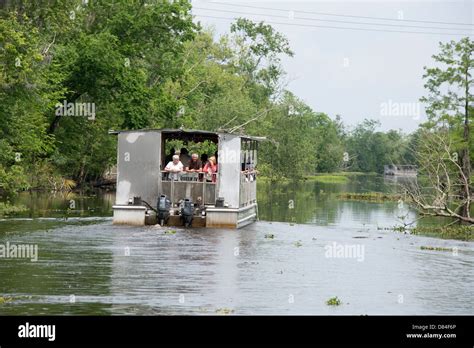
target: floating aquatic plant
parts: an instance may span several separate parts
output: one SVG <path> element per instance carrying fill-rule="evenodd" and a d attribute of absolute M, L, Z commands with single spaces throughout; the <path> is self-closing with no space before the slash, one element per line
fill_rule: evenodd
<path fill-rule="evenodd" d="M 431 246 L 421 246 L 420 248 L 421 250 L 425 250 L 442 251 L 446 251 L 453 252 L 454 250 L 455 249 L 451 248 L 435 247 Z"/>
<path fill-rule="evenodd" d="M 4 303 L 10 302 L 14 299 L 10 297 L 6 297 L 0 296 L 0 304 L 6 304 Z"/>
<path fill-rule="evenodd" d="M 227 314 L 231 314 L 235 311 L 233 309 L 227 308 L 218 308 L 217 310 L 216 308 L 216 313 L 218 314 L 229 315 Z"/>
<path fill-rule="evenodd" d="M 369 192 L 367 193 L 348 193 L 338 194 L 336 197 L 341 200 L 351 200 L 371 202 L 378 203 L 382 203 L 388 201 L 398 201 L 406 197 L 396 194 L 389 194 L 378 192 Z"/>
<path fill-rule="evenodd" d="M 338 306 L 342 304 L 342 301 L 336 296 L 331 298 L 326 301 L 326 304 L 330 306 Z"/>

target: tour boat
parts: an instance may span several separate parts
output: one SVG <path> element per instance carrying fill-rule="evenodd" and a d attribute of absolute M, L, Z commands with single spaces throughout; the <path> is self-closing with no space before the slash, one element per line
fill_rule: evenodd
<path fill-rule="evenodd" d="M 266 138 L 220 132 L 214 132 L 198 130 L 170 129 L 145 129 L 141 130 L 109 131 L 118 136 L 116 200 L 113 210 L 113 224 L 135 225 L 158 224 L 172 226 L 229 228 L 239 228 L 256 221 L 258 213 L 257 198 L 257 157 L 258 143 Z M 193 172 L 171 173 L 163 170 L 167 164 L 166 143 L 175 140 L 185 145 L 190 143 L 194 144 L 209 141 L 216 144 L 217 172 L 212 174 Z"/>

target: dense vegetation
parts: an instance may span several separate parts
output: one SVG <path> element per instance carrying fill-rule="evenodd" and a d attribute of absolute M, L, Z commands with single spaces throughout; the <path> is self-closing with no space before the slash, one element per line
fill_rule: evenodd
<path fill-rule="evenodd" d="M 7 193 L 36 188 L 49 189 L 69 188 L 97 180 L 115 161 L 115 138 L 107 134 L 110 129 L 128 129 L 174 127 L 224 131 L 266 136 L 270 140 L 261 145 L 259 168 L 265 176 L 297 178 L 319 172 L 349 171 L 381 172 L 385 163 L 412 163 L 416 160 L 413 151 L 419 132 L 409 137 L 398 131 L 380 132 L 375 121 L 367 120 L 350 130 L 338 118 L 332 119 L 325 114 L 313 110 L 284 87 L 285 74 L 280 64 L 281 55 L 293 56 L 288 40 L 268 25 L 240 19 L 233 23 L 229 35 L 218 38 L 192 20 L 189 1 L 85 1 L 73 0 L 40 2 L 29 0 L 8 0 L 0 12 L 0 189 Z M 57 112 L 63 103 L 87 103 L 94 105 L 94 115 L 87 117 L 71 117 Z M 444 116 L 461 144 L 467 142 L 462 137 L 464 118 Z M 430 121 L 424 128 L 432 129 L 440 124 L 434 115 L 444 107 L 431 100 Z M 429 85 L 431 92 L 436 92 L 436 82 Z"/>

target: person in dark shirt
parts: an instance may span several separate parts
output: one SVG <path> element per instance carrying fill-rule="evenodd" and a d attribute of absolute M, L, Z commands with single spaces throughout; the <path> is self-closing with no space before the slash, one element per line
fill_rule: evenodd
<path fill-rule="evenodd" d="M 202 170 L 202 163 L 199 159 L 199 158 L 198 154 L 194 153 L 193 153 L 191 157 L 191 159 L 185 169 L 185 171 L 190 172 L 201 172 Z"/>
<path fill-rule="evenodd" d="M 165 158 L 165 165 L 172 161 L 173 161 L 173 157 L 176 153 L 174 148 L 172 148 L 171 147 L 170 152 Z"/>
<path fill-rule="evenodd" d="M 207 164 L 208 160 L 208 156 L 207 154 L 203 154 L 201 155 L 201 159 L 202 167 L 206 166 L 204 165 Z"/>
<path fill-rule="evenodd" d="M 187 167 L 191 159 L 191 157 L 189 155 L 188 151 L 184 146 L 180 151 L 180 161 L 183 163 L 184 167 Z"/>

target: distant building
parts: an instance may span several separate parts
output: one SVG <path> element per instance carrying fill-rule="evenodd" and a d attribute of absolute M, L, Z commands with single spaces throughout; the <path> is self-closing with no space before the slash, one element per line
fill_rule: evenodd
<path fill-rule="evenodd" d="M 399 176 L 417 176 L 418 172 L 418 169 L 416 165 L 399 165 L 391 164 L 389 165 L 384 165 L 384 175 Z"/>

